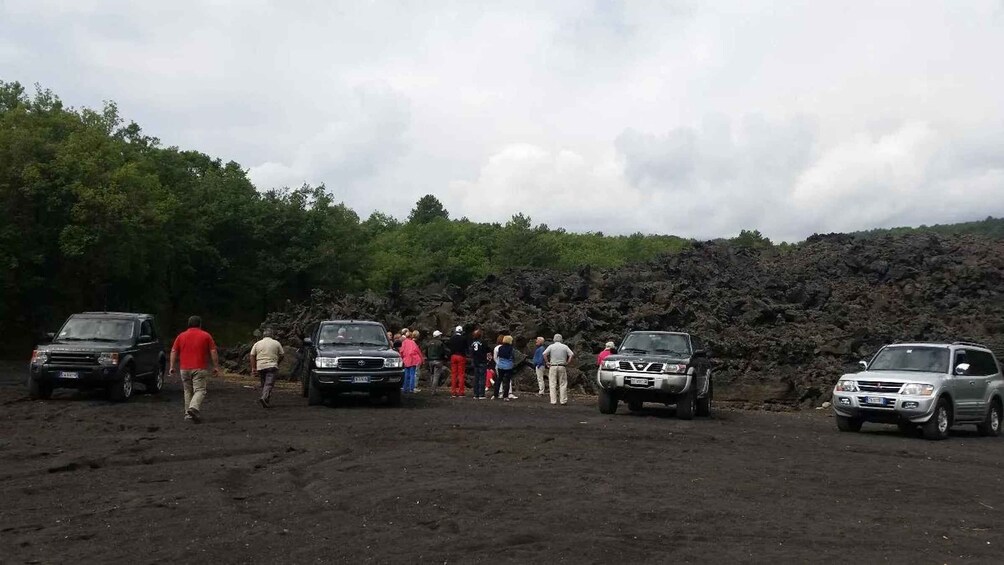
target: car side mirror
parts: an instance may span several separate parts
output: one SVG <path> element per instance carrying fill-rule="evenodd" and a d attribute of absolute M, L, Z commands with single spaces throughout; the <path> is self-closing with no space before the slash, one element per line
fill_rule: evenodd
<path fill-rule="evenodd" d="M 862 360 L 858 362 L 858 363 L 862 371 L 863 370 L 867 370 L 868 366 L 868 364 L 866 361 Z"/>
<path fill-rule="evenodd" d="M 695 357 L 705 357 L 707 354 L 706 350 L 702 349 L 698 349 L 694 351 L 693 352 L 692 356 Z"/>
<path fill-rule="evenodd" d="M 308 346 L 312 346 L 313 344 L 313 340 L 310 338 L 308 337 L 303 339 L 303 345 Z"/>
<path fill-rule="evenodd" d="M 137 339 L 137 343 L 142 344 L 148 344 L 153 342 L 154 341 L 153 336 L 149 335 L 142 335 Z"/>
<path fill-rule="evenodd" d="M 44 335 L 44 342 L 49 343 L 51 343 L 55 338 L 56 334 L 53 332 L 49 332 Z"/>
<path fill-rule="evenodd" d="M 955 367 L 955 374 L 959 376 L 964 376 L 968 374 L 970 368 L 970 364 L 966 363 L 961 363 Z"/>

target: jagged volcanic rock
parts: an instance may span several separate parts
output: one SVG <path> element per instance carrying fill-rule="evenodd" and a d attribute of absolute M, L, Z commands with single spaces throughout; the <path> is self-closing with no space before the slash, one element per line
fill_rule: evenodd
<path fill-rule="evenodd" d="M 579 356 L 570 371 L 573 386 L 590 393 L 592 385 L 584 375 L 595 371 L 595 355 L 607 340 L 618 341 L 628 329 L 688 330 L 706 338 L 715 362 L 716 398 L 758 405 L 813 406 L 828 400 L 835 379 L 885 343 L 908 340 L 971 340 L 985 343 L 1004 354 L 1004 242 L 979 237 L 911 234 L 867 238 L 844 235 L 817 235 L 798 245 L 759 251 L 716 242 L 695 244 L 691 250 L 652 261 L 608 270 L 583 269 L 573 273 L 538 270 L 513 270 L 492 275 L 466 288 L 438 285 L 386 294 L 333 295 L 316 291 L 309 301 L 269 315 L 263 325 L 276 329 L 279 340 L 294 346 L 320 320 L 335 318 L 376 319 L 391 329 L 416 328 L 428 337 L 435 328 L 447 333 L 456 324 L 482 327 L 490 339 L 502 331 L 510 331 L 524 354 L 530 353 L 533 338 L 561 333 Z M 247 346 L 225 352 L 230 368 L 246 369 Z M 522 366 L 518 378 L 521 388 L 535 390 L 536 384 L 528 365 Z"/>

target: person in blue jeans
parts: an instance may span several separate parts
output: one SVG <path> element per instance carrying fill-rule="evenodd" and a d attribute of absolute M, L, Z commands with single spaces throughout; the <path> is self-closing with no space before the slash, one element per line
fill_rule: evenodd
<path fill-rule="evenodd" d="M 503 344 L 499 347 L 497 358 L 498 377 L 496 379 L 494 387 L 494 397 L 498 398 L 501 391 L 504 401 L 510 401 L 509 395 L 514 371 L 514 349 L 512 345 L 513 339 L 511 335 L 508 335 L 503 338 Z"/>
<path fill-rule="evenodd" d="M 486 378 L 486 374 L 491 356 L 491 351 L 488 347 L 482 340 L 482 331 L 479 329 L 474 331 L 473 336 L 473 340 L 470 345 L 469 352 L 471 358 L 474 371 L 474 397 L 477 399 L 485 399 Z"/>

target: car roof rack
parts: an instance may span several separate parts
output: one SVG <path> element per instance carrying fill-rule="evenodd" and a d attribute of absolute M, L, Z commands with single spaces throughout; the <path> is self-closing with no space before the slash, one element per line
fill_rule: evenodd
<path fill-rule="evenodd" d="M 977 347 L 985 349 L 990 349 L 986 345 L 979 343 L 975 342 L 963 341 L 955 341 L 952 345 L 957 345 Z"/>

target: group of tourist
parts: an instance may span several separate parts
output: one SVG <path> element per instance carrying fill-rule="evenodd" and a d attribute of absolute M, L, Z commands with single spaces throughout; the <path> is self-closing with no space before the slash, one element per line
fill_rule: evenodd
<path fill-rule="evenodd" d="M 426 366 L 432 394 L 437 394 L 444 372 L 449 366 L 451 398 L 466 397 L 466 376 L 469 363 L 473 373 L 473 399 L 501 399 L 505 401 L 516 400 L 513 385 L 517 364 L 512 335 L 500 334 L 494 347 L 485 343 L 482 330 L 477 329 L 468 337 L 463 327 L 458 325 L 446 341 L 441 331 L 434 331 L 431 338 L 419 345 L 420 332 L 405 328 L 397 333 L 388 333 L 388 338 L 402 357 L 405 373 L 402 391 L 406 393 L 421 392 L 417 385 L 419 367 Z M 573 360 L 574 354 L 559 334 L 555 334 L 551 344 L 546 346 L 544 337 L 536 337 L 532 362 L 538 385 L 538 395 L 544 396 L 549 389 L 551 404 L 568 404 L 567 367 Z"/>
<path fill-rule="evenodd" d="M 388 332 L 388 339 L 401 356 L 405 372 L 401 391 L 408 393 L 421 392 L 417 387 L 419 367 L 428 367 L 432 392 L 436 394 L 448 362 L 449 364 L 451 398 L 466 397 L 466 375 L 469 358 L 474 377 L 473 398 L 514 400 L 513 381 L 517 364 L 512 335 L 499 335 L 494 349 L 484 342 L 482 330 L 476 329 L 469 338 L 462 326 L 457 326 L 446 341 L 439 330 L 434 331 L 431 338 L 420 346 L 421 332 L 405 328 L 395 334 Z M 220 369 L 215 343 L 211 335 L 203 330 L 201 317 L 191 316 L 187 330 L 179 335 L 172 346 L 169 368 L 169 374 L 180 374 L 184 392 L 184 418 L 198 423 L 201 419 L 201 405 L 206 395 L 209 373 L 218 374 Z M 563 341 L 561 334 L 555 334 L 551 345 L 546 345 L 543 337 L 536 337 L 532 361 L 538 385 L 538 396 L 549 392 L 551 404 L 567 405 L 568 399 L 568 382 L 567 367 L 576 355 Z M 250 350 L 250 366 L 252 375 L 260 379 L 261 391 L 258 401 L 263 408 L 270 408 L 270 399 L 284 351 L 280 343 L 272 337 L 272 331 L 267 329 Z M 614 343 L 608 342 L 596 361 L 600 362 L 613 351 Z M 490 388 L 492 397 L 485 397 Z"/>

